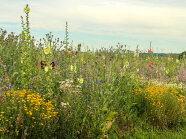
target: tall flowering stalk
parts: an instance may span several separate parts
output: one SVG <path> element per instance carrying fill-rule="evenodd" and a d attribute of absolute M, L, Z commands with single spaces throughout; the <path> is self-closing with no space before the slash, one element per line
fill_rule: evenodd
<path fill-rule="evenodd" d="M 151 62 L 148 66 L 150 71 L 152 67 L 153 68 L 155 67 L 153 66 L 154 64 L 152 60 Z M 153 53 L 153 51 L 149 49 L 148 48 L 148 53 L 151 54 Z"/>

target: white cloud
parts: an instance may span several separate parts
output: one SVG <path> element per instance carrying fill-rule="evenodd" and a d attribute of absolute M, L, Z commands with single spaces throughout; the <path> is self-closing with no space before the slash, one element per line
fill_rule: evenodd
<path fill-rule="evenodd" d="M 173 0 L 170 5 L 155 5 L 151 2 L 146 4 L 145 0 L 137 0 L 133 1 L 125 0 L 101 0 L 97 1 L 93 0 L 54 0 L 38 1 L 34 0 L 30 1 L 27 0 L 26 2 L 30 3 L 31 10 L 30 19 L 31 24 L 31 28 L 35 29 L 56 30 L 64 30 L 65 26 L 65 21 L 69 22 L 70 31 L 82 32 L 89 33 L 105 35 L 112 35 L 125 36 L 136 37 L 150 39 L 150 38 L 175 39 L 179 41 L 185 41 L 186 31 L 185 24 L 186 26 L 186 8 L 182 6 L 172 6 Z M 24 15 L 23 10 L 26 3 L 24 1 L 18 0 L 18 2 L 14 1 L 9 3 L 4 1 L 0 1 L 1 8 L 0 11 L 0 22 L 20 22 L 20 15 Z M 109 31 L 106 34 L 105 31 Z"/>

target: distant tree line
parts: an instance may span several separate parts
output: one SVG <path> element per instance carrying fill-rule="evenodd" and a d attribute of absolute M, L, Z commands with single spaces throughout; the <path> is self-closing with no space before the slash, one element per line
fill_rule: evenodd
<path fill-rule="evenodd" d="M 186 51 L 182 52 L 179 56 L 179 59 L 182 59 L 186 57 Z"/>

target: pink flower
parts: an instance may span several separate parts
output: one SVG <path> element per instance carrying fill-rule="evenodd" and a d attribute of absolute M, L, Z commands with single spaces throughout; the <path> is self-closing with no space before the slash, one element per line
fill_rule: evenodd
<path fill-rule="evenodd" d="M 151 65 L 153 65 L 153 61 L 151 61 Z"/>
<path fill-rule="evenodd" d="M 153 53 L 153 51 L 148 49 L 148 53 Z"/>
<path fill-rule="evenodd" d="M 147 65 L 149 66 L 149 71 L 151 67 L 151 65 Z"/>

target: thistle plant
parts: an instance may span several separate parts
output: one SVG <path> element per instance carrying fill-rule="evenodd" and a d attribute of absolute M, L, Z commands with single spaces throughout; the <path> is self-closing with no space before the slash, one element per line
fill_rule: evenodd
<path fill-rule="evenodd" d="M 66 52 L 69 48 L 68 49 L 69 45 L 69 37 L 68 26 L 68 22 L 66 22 L 65 31 L 65 38 L 64 42 L 65 46 L 64 46 L 66 50 Z"/>

